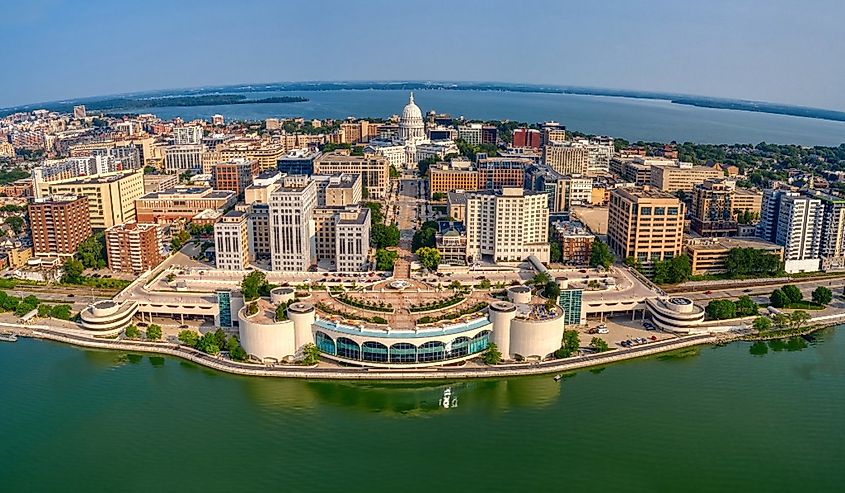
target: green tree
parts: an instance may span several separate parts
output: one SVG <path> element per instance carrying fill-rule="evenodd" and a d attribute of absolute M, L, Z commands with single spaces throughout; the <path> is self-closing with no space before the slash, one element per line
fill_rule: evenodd
<path fill-rule="evenodd" d="M 610 250 L 607 244 L 596 238 L 592 243 L 590 259 L 590 267 L 602 267 L 606 270 L 610 268 L 615 260 L 613 253 Z"/>
<path fill-rule="evenodd" d="M 199 336 L 196 331 L 191 330 L 187 329 L 179 332 L 178 335 L 178 340 L 183 344 L 187 346 L 193 347 L 197 347 Z"/>
<path fill-rule="evenodd" d="M 667 261 L 668 267 L 668 281 L 673 284 L 677 284 L 688 280 L 691 274 L 691 263 L 690 258 L 684 254 L 674 257 Z"/>
<path fill-rule="evenodd" d="M 502 354 L 495 343 L 490 343 L 487 348 L 482 355 L 482 360 L 485 364 L 490 365 L 494 365 L 502 360 Z"/>
<path fill-rule="evenodd" d="M 388 226 L 382 223 L 376 223 L 371 226 L 370 241 L 370 245 L 376 249 L 380 249 L 388 247 L 398 246 L 400 238 L 400 232 L 397 226 L 393 225 Z"/>
<path fill-rule="evenodd" d="M 798 287 L 794 285 L 786 285 L 780 288 L 789 300 L 790 303 L 800 303 L 803 299 L 803 295 Z"/>
<path fill-rule="evenodd" d="M 790 316 L 782 313 L 778 313 L 774 315 L 773 314 L 772 319 L 773 325 L 776 329 L 781 330 L 789 327 L 791 323 L 791 319 Z"/>
<path fill-rule="evenodd" d="M 363 205 L 371 210 L 371 224 L 375 225 L 376 224 L 383 223 L 384 217 L 382 210 L 382 204 L 377 202 L 364 202 Z"/>
<path fill-rule="evenodd" d="M 302 351 L 303 355 L 302 364 L 307 366 L 311 366 L 315 364 L 319 361 L 320 351 L 314 343 L 308 343 L 303 346 Z"/>
<path fill-rule="evenodd" d="M 737 313 L 736 305 L 730 300 L 711 300 L 708 304 L 705 310 L 706 315 L 713 320 L 718 320 L 731 319 L 736 317 Z"/>
<path fill-rule="evenodd" d="M 101 231 L 93 234 L 78 245 L 77 252 L 77 256 L 86 268 L 94 269 L 105 268 L 107 256 L 106 252 L 105 233 Z"/>
<path fill-rule="evenodd" d="M 132 339 L 136 339 L 140 337 L 140 331 L 136 325 L 132 324 L 131 324 L 124 329 L 124 335 L 128 338 Z"/>
<path fill-rule="evenodd" d="M 798 330 L 800 329 L 809 322 L 811 317 L 806 311 L 801 310 L 797 310 L 789 315 L 791 328 Z"/>
<path fill-rule="evenodd" d="M 229 355 L 232 360 L 239 361 L 244 361 L 248 358 L 247 354 L 240 344 L 238 339 L 234 336 L 230 336 L 228 340 L 226 345 Z"/>
<path fill-rule="evenodd" d="M 267 284 L 266 276 L 262 271 L 255 270 L 246 275 L 241 282 L 241 291 L 246 302 L 248 302 L 259 298 L 262 292 L 265 288 Z"/>
<path fill-rule="evenodd" d="M 772 325 L 772 321 L 768 318 L 763 316 L 758 316 L 754 321 L 752 327 L 759 332 L 765 332 L 771 329 Z"/>
<path fill-rule="evenodd" d="M 604 352 L 610 349 L 607 343 L 604 339 L 597 337 L 593 337 L 590 342 L 590 346 L 594 348 L 596 352 Z"/>
<path fill-rule="evenodd" d="M 395 166 L 391 164 L 389 168 L 389 177 L 392 178 L 398 178 L 400 175 L 399 171 L 397 170 Z"/>
<path fill-rule="evenodd" d="M 436 202 L 438 202 L 442 201 L 446 199 L 446 194 L 443 192 L 436 192 L 432 194 L 432 200 Z"/>
<path fill-rule="evenodd" d="M 382 248 L 377 250 L 375 255 L 376 265 L 376 270 L 384 271 L 388 271 L 393 270 L 395 262 L 398 257 L 398 253 L 394 251 L 387 250 Z"/>
<path fill-rule="evenodd" d="M 430 226 L 431 222 L 426 222 L 414 235 L 412 241 L 412 251 L 415 252 L 419 249 L 425 247 L 435 247 L 436 243 L 437 226 L 432 227 Z"/>
<path fill-rule="evenodd" d="M 563 334 L 562 346 L 554 353 L 557 358 L 564 358 L 569 357 L 577 352 L 580 348 L 580 337 L 578 331 L 574 330 L 565 330 Z"/>
<path fill-rule="evenodd" d="M 213 333 L 213 340 L 215 345 L 219 348 L 225 348 L 227 345 L 227 336 L 225 332 L 222 328 L 217 328 Z"/>
<path fill-rule="evenodd" d="M 558 263 L 562 261 L 562 253 L 560 244 L 556 241 L 550 241 L 549 245 L 550 247 L 550 262 Z"/>
<path fill-rule="evenodd" d="M 288 302 L 282 302 L 275 308 L 275 321 L 281 321 L 288 320 L 287 312 L 287 308 L 290 303 Z"/>
<path fill-rule="evenodd" d="M 544 294 L 546 298 L 550 301 L 556 302 L 560 298 L 561 290 L 559 284 L 554 280 L 549 280 L 545 285 L 544 290 Z"/>
<path fill-rule="evenodd" d="M 736 309 L 736 314 L 739 316 L 749 316 L 757 314 L 758 310 L 758 306 L 749 296 L 745 295 L 739 298 L 735 303 Z"/>
<path fill-rule="evenodd" d="M 81 284 L 83 279 L 82 274 L 84 270 L 84 265 L 78 260 L 70 257 L 64 264 L 64 274 L 62 280 L 64 283 L 71 284 Z"/>
<path fill-rule="evenodd" d="M 440 252 L 435 248 L 425 247 L 417 249 L 416 254 L 422 266 L 431 271 L 436 271 L 441 259 Z"/>
<path fill-rule="evenodd" d="M 642 267 L 640 263 L 636 258 L 632 256 L 629 256 L 624 259 L 624 265 L 635 269 L 641 272 L 642 268 Z"/>
<path fill-rule="evenodd" d="M 483 289 L 490 289 L 491 285 L 491 281 L 489 279 L 485 278 L 481 280 L 477 286 L 478 288 Z"/>
<path fill-rule="evenodd" d="M 773 307 L 778 308 L 783 308 L 788 305 L 791 301 L 789 297 L 783 292 L 782 288 L 776 288 L 770 296 L 770 303 Z"/>
<path fill-rule="evenodd" d="M 820 305 L 827 305 L 832 301 L 833 295 L 832 291 L 828 288 L 823 286 L 818 286 L 812 293 L 812 301 Z"/>
<path fill-rule="evenodd" d="M 419 177 L 423 177 L 427 175 L 430 166 L 436 163 L 437 159 L 434 155 L 425 159 L 419 161 L 417 167 L 417 172 Z"/>
<path fill-rule="evenodd" d="M 16 235 L 20 235 L 23 230 L 23 226 L 24 222 L 22 218 L 18 216 L 10 216 L 4 219 L 4 223 L 10 226 Z"/>
<path fill-rule="evenodd" d="M 146 334 L 147 339 L 154 340 L 160 340 L 162 336 L 162 327 L 156 324 L 151 324 L 147 327 Z"/>
<path fill-rule="evenodd" d="M 529 282 L 530 283 L 536 286 L 544 285 L 549 282 L 551 278 L 548 272 L 542 271 L 535 274 Z"/>

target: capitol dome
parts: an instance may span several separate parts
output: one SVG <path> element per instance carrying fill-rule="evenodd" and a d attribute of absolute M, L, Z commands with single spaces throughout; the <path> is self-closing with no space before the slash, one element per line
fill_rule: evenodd
<path fill-rule="evenodd" d="M 410 140 L 425 139 L 424 123 L 421 110 L 414 102 L 413 92 L 409 96 L 409 102 L 404 108 L 400 118 L 399 129 L 399 135 L 402 140 Z"/>

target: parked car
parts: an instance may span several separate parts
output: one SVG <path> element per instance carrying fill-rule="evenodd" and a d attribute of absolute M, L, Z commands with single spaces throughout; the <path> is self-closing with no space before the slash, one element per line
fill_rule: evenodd
<path fill-rule="evenodd" d="M 599 334 L 608 334 L 610 330 L 605 327 L 601 328 L 597 328 L 596 331 Z"/>

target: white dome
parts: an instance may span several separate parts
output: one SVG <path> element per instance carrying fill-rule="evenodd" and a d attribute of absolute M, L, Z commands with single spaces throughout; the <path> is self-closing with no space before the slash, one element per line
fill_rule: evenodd
<path fill-rule="evenodd" d="M 421 110 L 414 102 L 412 91 L 409 96 L 409 103 L 404 107 L 399 124 L 399 136 L 401 140 L 408 141 L 416 141 L 424 139 L 425 136 L 424 123 Z"/>
<path fill-rule="evenodd" d="M 422 113 L 419 107 L 415 104 L 413 94 L 411 91 L 409 98 L 409 102 L 404 108 L 402 113 L 401 120 L 407 120 L 409 121 L 419 119 L 421 122 L 422 118 Z"/>

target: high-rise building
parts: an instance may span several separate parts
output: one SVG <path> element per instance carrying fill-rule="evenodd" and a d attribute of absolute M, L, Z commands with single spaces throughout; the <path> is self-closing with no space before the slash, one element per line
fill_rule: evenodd
<path fill-rule="evenodd" d="M 135 200 L 141 196 L 144 192 L 143 170 L 139 169 L 51 181 L 53 182 L 36 183 L 35 193 L 38 198 L 48 195 L 81 195 L 88 198 L 88 215 L 90 219 L 90 224 L 93 229 L 105 229 L 115 225 L 125 223 L 136 219 Z"/>
<path fill-rule="evenodd" d="M 77 105 L 73 107 L 73 114 L 74 118 L 81 119 L 85 119 L 87 115 L 85 105 Z"/>
<path fill-rule="evenodd" d="M 500 189 L 504 187 L 522 187 L 524 182 L 524 177 L 525 169 L 532 164 L 531 159 L 519 158 L 483 157 L 479 155 L 476 166 L 478 175 L 478 189 L 484 190 L 493 189 Z"/>
<path fill-rule="evenodd" d="M 615 188 L 611 193 L 608 212 L 608 227 L 607 231 L 608 245 L 621 259 L 631 257 L 638 261 L 645 269 L 650 269 L 654 261 L 670 259 L 681 254 L 683 243 L 684 217 L 684 204 L 674 195 L 647 187 Z"/>
<path fill-rule="evenodd" d="M 589 152 L 587 148 L 576 144 L 572 142 L 549 142 L 544 146 L 543 153 L 543 161 L 545 164 L 561 174 L 586 174 L 588 170 Z"/>
<path fill-rule="evenodd" d="M 53 195 L 37 199 L 27 207 L 31 227 L 34 255 L 39 256 L 71 256 L 77 251 L 78 245 L 91 235 L 91 226 L 88 214 L 88 200 L 85 196 L 65 195 Z"/>
<path fill-rule="evenodd" d="M 173 129 L 173 142 L 175 146 L 192 145 L 198 145 L 202 143 L 203 132 L 202 127 L 194 125 L 192 126 L 178 126 Z"/>
<path fill-rule="evenodd" d="M 253 179 L 259 174 L 259 169 L 258 162 L 253 160 L 236 159 L 231 161 L 220 163 L 215 165 L 212 170 L 212 177 L 215 189 L 220 190 L 226 190 L 235 192 L 240 199 L 244 198 L 244 192 L 247 187 L 253 183 Z"/>
<path fill-rule="evenodd" d="M 756 235 L 765 240 L 771 242 L 776 241 L 781 202 L 784 197 L 790 194 L 797 194 L 797 192 L 793 192 L 786 189 L 767 189 L 763 191 L 760 215 L 760 219 L 756 229 Z"/>
<path fill-rule="evenodd" d="M 284 178 L 280 186 L 271 193 L 269 205 L 271 257 L 272 271 L 307 271 L 316 261 L 314 241 L 314 211 L 317 201 L 316 184 L 312 181 L 298 182 Z"/>
<path fill-rule="evenodd" d="M 241 211 L 233 210 L 226 213 L 219 221 L 214 224 L 215 251 L 216 265 L 217 269 L 232 270 L 244 270 L 249 264 L 251 259 L 250 250 L 248 214 Z"/>
<path fill-rule="evenodd" d="M 505 187 L 500 190 L 489 190 L 467 194 L 466 222 L 467 234 L 467 262 L 472 263 L 489 257 L 494 262 L 506 262 L 523 261 L 533 254 L 543 262 L 549 262 L 548 225 L 548 196 L 542 192 L 527 191 L 521 187 Z"/>
<path fill-rule="evenodd" d="M 692 204 L 690 213 L 692 230 L 703 236 L 710 237 L 720 237 L 733 236 L 737 235 L 740 214 L 755 217 L 759 216 L 762 196 L 755 192 L 736 187 L 736 181 L 722 178 L 712 178 L 694 186 L 692 194 Z"/>
<path fill-rule="evenodd" d="M 458 137 L 471 145 L 477 145 L 486 144 L 495 145 L 497 142 L 497 128 L 494 126 L 485 125 L 478 123 L 471 123 L 464 125 L 459 125 L 457 129 L 458 131 Z"/>
<path fill-rule="evenodd" d="M 304 149 L 295 149 L 290 151 L 277 161 L 277 167 L 280 172 L 291 175 L 297 174 L 304 175 L 310 175 L 314 173 L 314 161 L 321 155 L 320 151 L 306 148 Z"/>
<path fill-rule="evenodd" d="M 513 131 L 512 144 L 513 147 L 528 147 L 538 149 L 541 147 L 541 133 L 539 130 L 526 128 L 518 128 Z"/>
<path fill-rule="evenodd" d="M 369 243 L 371 219 L 370 210 L 365 207 L 351 207 L 336 211 L 335 223 L 336 233 L 335 258 L 336 270 L 342 272 L 366 271 L 369 266 Z"/>
<path fill-rule="evenodd" d="M 782 197 L 779 210 L 775 243 L 784 247 L 785 272 L 815 271 L 819 269 L 821 256 L 821 247 L 823 235 L 824 209 L 820 199 L 791 193 Z"/>
<path fill-rule="evenodd" d="M 545 146 L 554 142 L 561 143 L 566 140 L 566 127 L 557 122 L 551 121 L 543 124 L 541 134 L 541 145 Z"/>
<path fill-rule="evenodd" d="M 138 274 L 156 267 L 164 260 L 164 256 L 161 227 L 154 224 L 142 224 L 133 221 L 122 224 L 118 224 L 107 229 L 105 233 L 107 255 L 109 268 L 114 271 Z"/>
<path fill-rule="evenodd" d="M 212 121 L 212 125 L 217 126 L 223 126 L 224 124 L 224 116 L 220 114 L 214 114 L 211 119 Z"/>

